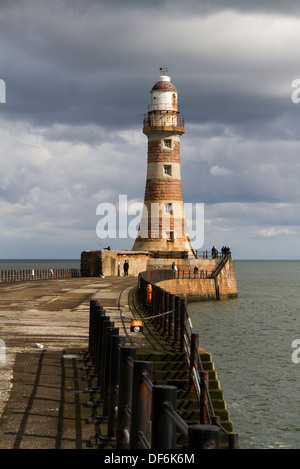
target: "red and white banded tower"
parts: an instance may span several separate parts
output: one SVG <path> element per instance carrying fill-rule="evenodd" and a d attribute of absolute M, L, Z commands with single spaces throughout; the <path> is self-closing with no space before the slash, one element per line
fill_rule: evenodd
<path fill-rule="evenodd" d="M 186 251 L 193 256 L 193 248 L 186 227 L 183 202 L 180 169 L 180 138 L 185 132 L 183 117 L 179 114 L 177 97 L 178 92 L 167 73 L 167 69 L 160 68 L 161 75 L 151 90 L 151 103 L 149 112 L 145 115 L 143 131 L 148 139 L 148 151 L 147 174 L 143 211 L 139 230 L 132 251 Z"/>

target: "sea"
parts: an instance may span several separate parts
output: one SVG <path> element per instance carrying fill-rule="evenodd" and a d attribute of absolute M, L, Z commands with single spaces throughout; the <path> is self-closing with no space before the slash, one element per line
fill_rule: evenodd
<path fill-rule="evenodd" d="M 238 297 L 229 300 L 189 303 L 188 308 L 194 332 L 199 334 L 199 345 L 211 354 L 235 432 L 238 433 L 239 445 L 241 449 L 300 449 L 300 261 L 265 261 L 235 260 Z M 29 269 L 80 268 L 80 260 L 59 260 L 0 260 L 0 269 Z"/>
<path fill-rule="evenodd" d="M 210 353 L 214 363 L 234 429 L 238 434 L 240 449 L 300 449 L 300 261 L 235 261 L 238 292 L 238 298 L 223 301 L 190 303 L 188 308 L 194 332 L 199 334 L 199 345 Z"/>

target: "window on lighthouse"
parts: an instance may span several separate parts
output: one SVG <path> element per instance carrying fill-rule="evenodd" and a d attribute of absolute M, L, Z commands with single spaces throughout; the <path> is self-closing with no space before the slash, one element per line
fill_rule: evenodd
<path fill-rule="evenodd" d="M 172 203 L 165 203 L 165 213 L 170 214 L 172 214 L 173 208 Z"/>
<path fill-rule="evenodd" d="M 172 139 L 164 139 L 164 147 L 169 148 L 171 149 L 172 147 Z"/>
<path fill-rule="evenodd" d="M 172 166 L 170 165 L 164 165 L 164 175 L 172 176 Z"/>
<path fill-rule="evenodd" d="M 167 242 L 174 242 L 174 231 L 167 231 L 166 230 L 165 235 Z"/>

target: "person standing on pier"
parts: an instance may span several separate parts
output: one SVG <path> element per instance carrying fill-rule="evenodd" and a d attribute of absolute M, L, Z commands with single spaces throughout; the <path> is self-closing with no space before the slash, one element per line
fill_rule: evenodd
<path fill-rule="evenodd" d="M 129 264 L 127 260 L 125 260 L 123 268 L 124 270 L 124 276 L 128 276 Z"/>

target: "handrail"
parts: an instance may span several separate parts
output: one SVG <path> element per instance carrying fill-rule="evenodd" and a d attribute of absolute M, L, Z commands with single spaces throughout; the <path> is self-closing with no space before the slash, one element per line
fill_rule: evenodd
<path fill-rule="evenodd" d="M 220 262 L 218 263 L 214 269 L 207 277 L 210 278 L 216 278 L 227 262 L 229 258 L 227 256 L 223 258 L 222 258 Z"/>
<path fill-rule="evenodd" d="M 90 300 L 89 345 L 88 350 L 83 351 L 84 361 L 83 369 L 93 369 L 93 376 L 101 383 L 100 390 L 88 388 L 86 392 L 90 392 L 90 400 L 86 402 L 93 410 L 93 414 L 86 423 L 95 423 L 96 436 L 91 437 L 87 444 L 91 446 L 106 447 L 108 443 L 116 445 L 116 449 L 176 449 L 176 427 L 187 437 L 189 451 L 209 447 L 220 448 L 220 430 L 219 426 L 188 425 L 175 410 L 177 397 L 177 388 L 173 386 L 154 386 L 152 377 L 153 369 L 153 363 L 136 360 L 136 347 L 125 346 L 123 337 L 119 336 L 119 331 L 108 318 L 104 309 L 98 305 L 95 300 Z M 99 423 L 107 420 L 107 435 L 99 434 Z M 103 399 L 95 399 L 94 394 L 98 392 L 103 393 Z M 96 410 L 98 406 L 102 408 L 103 416 L 97 415 Z M 85 379 L 91 380 L 88 374 Z M 86 364 L 91 360 L 91 366 Z M 109 383 L 105 382 L 109 376 Z"/>
<path fill-rule="evenodd" d="M 168 114 L 168 110 L 164 115 L 157 116 L 156 114 L 154 115 L 150 113 L 145 115 L 143 121 L 143 127 L 164 126 L 172 127 L 174 128 L 179 127 L 184 128 L 184 118 L 177 112 L 175 115 L 172 110 L 170 114 Z"/>
<path fill-rule="evenodd" d="M 214 255 L 211 251 L 205 250 L 207 251 L 201 251 L 195 250 L 195 254 L 197 258 L 202 259 L 222 259 L 226 257 L 231 258 L 231 252 L 229 251 L 225 253 L 219 252 L 218 252 L 215 254 Z"/>
<path fill-rule="evenodd" d="M 163 403 L 163 407 L 165 411 L 170 418 L 182 432 L 186 437 L 188 433 L 188 426 L 187 424 L 179 415 L 174 409 L 170 401 L 166 401 L 164 402 Z"/>
<path fill-rule="evenodd" d="M 225 434 L 234 437 L 229 439 L 230 444 L 235 448 L 235 438 L 237 435 L 227 431 L 220 423 L 218 417 L 216 417 L 208 387 L 207 374 L 204 369 L 197 344 L 198 340 L 198 335 L 193 332 L 192 322 L 188 314 L 186 301 L 180 297 L 167 292 L 158 286 L 156 282 L 166 279 L 173 278 L 173 274 L 172 270 L 163 269 L 159 270 L 150 270 L 139 273 L 138 289 L 140 302 L 149 318 L 157 324 L 158 328 L 167 339 L 173 341 L 174 346 L 185 353 L 190 368 L 189 381 L 189 387 L 194 387 L 199 402 L 200 418 L 201 423 L 216 424 Z M 152 299 L 151 304 L 147 302 L 146 292 L 148 283 L 152 285 Z M 223 268 L 229 257 L 224 257 L 217 265 L 217 268 L 221 263 Z M 175 305 L 175 310 L 169 307 L 170 303 Z"/>

